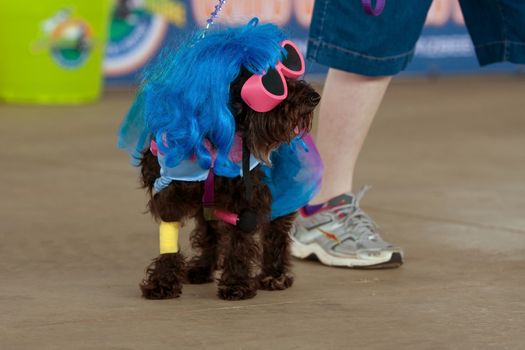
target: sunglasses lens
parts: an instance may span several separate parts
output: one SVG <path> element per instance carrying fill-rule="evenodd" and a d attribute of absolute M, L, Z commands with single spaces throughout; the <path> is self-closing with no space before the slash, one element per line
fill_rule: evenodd
<path fill-rule="evenodd" d="M 285 44 L 284 47 L 287 53 L 286 57 L 283 57 L 282 61 L 281 61 L 284 66 L 289 69 L 296 72 L 301 71 L 302 67 L 302 63 L 301 60 L 300 55 L 293 46 L 289 44 Z"/>
<path fill-rule="evenodd" d="M 271 68 L 266 73 L 262 78 L 262 84 L 266 90 L 274 95 L 280 96 L 284 94 L 285 92 L 282 80 L 280 74 L 275 69 Z"/>

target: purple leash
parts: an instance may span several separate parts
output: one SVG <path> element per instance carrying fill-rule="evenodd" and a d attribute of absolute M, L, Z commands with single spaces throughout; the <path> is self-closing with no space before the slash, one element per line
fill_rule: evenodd
<path fill-rule="evenodd" d="M 361 0 L 362 5 L 366 13 L 371 16 L 378 16 L 382 13 L 385 6 L 386 0 L 376 0 L 376 4 L 375 9 L 372 5 L 372 0 Z"/>

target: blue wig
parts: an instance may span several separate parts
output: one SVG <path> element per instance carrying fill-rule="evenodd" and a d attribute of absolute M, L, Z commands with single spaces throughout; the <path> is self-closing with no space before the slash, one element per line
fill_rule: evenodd
<path fill-rule="evenodd" d="M 165 154 L 167 167 L 175 167 L 183 160 L 195 155 L 200 166 L 207 170 L 211 165 L 211 156 L 202 143 L 207 138 L 217 150 L 217 156 L 214 167 L 216 175 L 233 177 L 239 175 L 240 171 L 239 167 L 227 158 L 234 139 L 235 129 L 235 120 L 229 108 L 230 96 L 230 85 L 237 77 L 243 67 L 255 74 L 260 74 L 274 66 L 281 57 L 282 50 L 279 43 L 286 38 L 284 34 L 273 24 L 256 25 L 258 21 L 254 19 L 245 26 L 209 32 L 203 39 L 196 35 L 182 44 L 175 52 L 167 56 L 147 72 L 134 102 L 119 131 L 119 147 L 125 149 L 135 160 L 134 165 L 153 137 L 156 141 L 160 152 Z"/>

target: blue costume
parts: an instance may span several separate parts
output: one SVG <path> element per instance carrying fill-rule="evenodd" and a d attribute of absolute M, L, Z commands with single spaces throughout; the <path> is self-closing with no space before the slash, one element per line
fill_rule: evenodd
<path fill-rule="evenodd" d="M 197 36 L 183 43 L 173 54 L 163 55 L 162 61 L 146 72 L 144 81 L 128 114 L 120 127 L 118 146 L 130 153 L 133 165 L 138 165 L 143 150 L 150 146 L 152 140 L 156 141 L 159 163 L 161 167 L 161 177 L 155 182 L 155 191 L 161 191 L 172 181 L 204 181 L 211 167 L 215 175 L 229 177 L 242 176 L 241 167 L 235 154 L 235 121 L 229 106 L 230 97 L 229 88 L 243 67 L 254 74 L 261 74 L 276 64 L 280 58 L 282 50 L 280 43 L 286 36 L 273 24 L 255 25 L 248 24 L 242 27 L 210 32 L 204 38 Z M 296 139 L 289 144 L 282 145 L 271 153 L 272 166 L 261 165 L 265 176 L 264 180 L 272 192 L 272 219 L 288 214 L 307 204 L 319 189 L 322 173 L 322 166 L 319 155 L 311 139 L 308 135 L 302 140 Z M 259 160 L 252 157 L 250 164 L 251 170 L 259 164 Z"/>

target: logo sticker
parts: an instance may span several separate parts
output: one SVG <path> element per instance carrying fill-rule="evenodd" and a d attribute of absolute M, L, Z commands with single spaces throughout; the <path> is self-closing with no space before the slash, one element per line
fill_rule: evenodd
<path fill-rule="evenodd" d="M 33 48 L 35 52 L 49 51 L 51 55 L 56 63 L 65 68 L 76 68 L 82 65 L 86 60 L 92 50 L 94 44 L 92 27 L 84 20 L 73 16 L 71 9 L 67 8 L 60 10 L 54 15 L 41 23 L 41 29 L 44 36 L 34 44 Z"/>

